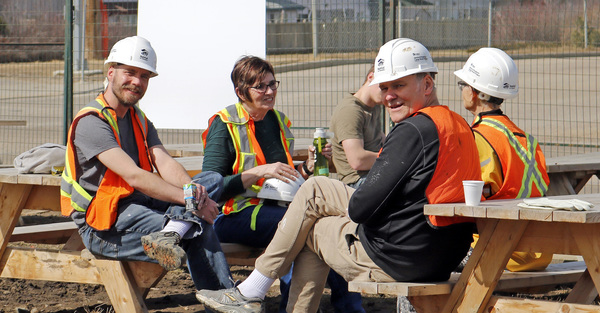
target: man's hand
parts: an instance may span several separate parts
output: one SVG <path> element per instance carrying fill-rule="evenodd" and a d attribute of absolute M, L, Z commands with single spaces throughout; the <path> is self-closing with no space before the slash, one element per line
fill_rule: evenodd
<path fill-rule="evenodd" d="M 197 210 L 192 212 L 195 215 L 199 217 L 204 220 L 210 224 L 213 224 L 215 220 L 219 213 L 218 206 L 216 202 L 209 198 L 208 194 L 205 187 L 199 184 L 196 184 L 196 193 L 197 191 L 196 197 L 198 201 L 198 205 Z"/>

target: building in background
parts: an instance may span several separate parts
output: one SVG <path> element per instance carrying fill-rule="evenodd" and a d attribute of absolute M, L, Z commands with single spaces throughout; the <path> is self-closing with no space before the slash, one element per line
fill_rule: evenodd
<path fill-rule="evenodd" d="M 291 23 L 300 22 L 306 19 L 306 14 L 301 13 L 307 8 L 303 6 L 292 1 L 286 0 L 266 0 L 266 15 L 267 23 Z"/>

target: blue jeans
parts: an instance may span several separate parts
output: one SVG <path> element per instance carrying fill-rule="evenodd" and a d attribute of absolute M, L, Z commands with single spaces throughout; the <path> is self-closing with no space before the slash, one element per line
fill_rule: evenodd
<path fill-rule="evenodd" d="M 71 216 L 78 226 L 84 244 L 90 252 L 107 257 L 122 260 L 131 260 L 151 262 L 157 263 L 145 254 L 141 242 L 141 236 L 160 231 L 169 219 L 180 220 L 191 222 L 193 226 L 183 238 L 181 244 L 187 255 L 188 268 L 196 289 L 214 289 L 231 288 L 233 283 L 225 257 L 213 228 L 203 220 L 186 211 L 185 206 L 171 204 L 151 198 L 139 192 L 119 201 L 118 217 L 115 223 L 108 231 L 97 231 L 85 223 L 85 213 L 76 211 Z M 204 172 L 194 177 L 200 184 L 206 187 L 212 199 L 219 199 L 223 181 L 219 174 L 212 172 Z"/>
<path fill-rule="evenodd" d="M 251 216 L 255 207 L 249 207 L 237 213 L 226 215 L 220 215 L 214 223 L 215 230 L 221 242 L 237 243 L 255 247 L 264 248 L 269 244 L 275 233 L 278 224 L 281 220 L 288 208 L 275 205 L 268 205 L 264 204 L 260 209 L 256 218 L 256 230 L 254 231 L 250 228 Z M 331 269 L 327 281 L 331 291 L 331 301 L 336 313 L 361 312 L 365 312 L 362 306 L 362 300 L 359 293 L 348 292 L 348 286 L 346 281 L 338 274 Z M 281 300 L 279 308 L 280 313 L 286 312 L 290 286 L 292 278 L 291 269 L 290 272 L 280 278 L 280 284 Z"/>
<path fill-rule="evenodd" d="M 357 188 L 364 183 L 366 179 L 366 176 L 364 176 L 360 178 L 355 182 L 347 185 L 355 189 L 359 189 Z"/>

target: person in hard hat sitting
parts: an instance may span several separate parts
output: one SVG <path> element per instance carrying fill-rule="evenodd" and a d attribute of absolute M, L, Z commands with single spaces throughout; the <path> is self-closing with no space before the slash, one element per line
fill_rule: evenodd
<path fill-rule="evenodd" d="M 284 113 L 274 109 L 277 92 L 280 82 L 276 80 L 273 66 L 267 61 L 255 56 L 244 56 L 235 63 L 231 76 L 238 102 L 223 109 L 210 118 L 207 129 L 203 133 L 204 154 L 203 169 L 216 172 L 224 176 L 224 184 L 221 200 L 225 202 L 222 207 L 222 213 L 215 222 L 214 227 L 221 242 L 242 244 L 262 248 L 268 245 L 287 209 L 287 205 L 298 187 L 298 182 L 307 178 L 312 174 L 314 167 L 314 147 L 310 146 L 307 160 L 297 166 L 292 161 L 294 136 L 290 130 L 291 123 Z M 282 295 L 280 310 L 285 313 L 290 277 L 282 277 L 280 288 Z M 342 297 L 347 294 L 347 284 L 339 287 L 334 283 L 331 287 Z M 331 144 L 327 144 L 323 151 L 326 158 L 331 158 Z"/>
<path fill-rule="evenodd" d="M 163 146 L 152 123 L 136 104 L 144 96 L 151 78 L 157 76 L 155 51 L 147 40 L 141 37 L 134 36 L 120 40 L 113 46 L 105 63 L 107 67 L 107 85 L 104 91 L 77 114 L 69 128 L 66 157 L 66 165 L 62 175 L 61 192 L 61 209 L 63 214 L 72 218 L 77 225 L 85 247 L 94 254 L 116 259 L 157 262 L 168 270 L 179 268 L 186 262 L 196 289 L 214 289 L 232 286 L 231 275 L 216 235 L 211 225 L 218 214 L 218 206 L 210 197 L 217 198 L 223 180 L 217 173 L 203 172 L 196 180 L 198 207 L 190 210 L 186 210 L 182 185 L 191 183 L 192 179 L 183 167 L 171 157 Z"/>
<path fill-rule="evenodd" d="M 330 120 L 330 129 L 334 134 L 332 140 L 333 153 L 332 157 L 339 179 L 353 188 L 357 188 L 363 183 L 368 172 L 374 163 L 379 151 L 382 146 L 385 135 L 382 130 L 382 123 L 380 105 L 382 104 L 381 93 L 377 85 L 370 85 L 374 77 L 374 65 L 369 70 L 361 87 L 355 93 L 349 94 L 335 107 Z"/>
<path fill-rule="evenodd" d="M 203 290 L 196 293 L 197 298 L 208 307 L 219 312 L 261 312 L 264 297 L 275 279 L 287 273 L 294 263 L 288 312 L 316 312 L 325 284 L 326 273 L 332 268 L 348 281 L 441 281 L 447 279 L 469 250 L 474 226 L 473 219 L 461 217 L 437 217 L 424 215 L 423 208 L 428 203 L 463 202 L 462 180 L 481 180 L 477 150 L 472 132 L 464 118 L 438 102 L 434 78 L 438 71 L 428 50 L 421 44 L 411 39 L 401 38 L 392 40 L 381 47 L 375 61 L 375 77 L 371 84 L 379 86 L 384 103 L 393 122 L 397 123 L 387 136 L 379 156 L 360 187 L 356 190 L 337 180 L 321 177 L 311 178 L 302 185 L 283 218 L 272 241 L 255 263 L 255 268 L 246 280 L 232 288 L 215 291 Z"/>
<path fill-rule="evenodd" d="M 483 196 L 487 199 L 514 199 L 544 196 L 548 190 L 549 178 L 547 174 L 545 158 L 536 139 L 522 130 L 502 112 L 501 105 L 505 100 L 516 97 L 518 93 L 518 69 L 512 58 L 502 50 L 495 48 L 482 48 L 469 57 L 463 68 L 454 73 L 460 79 L 458 83 L 465 108 L 475 116 L 472 126 L 478 149 L 482 175 L 484 183 Z M 552 253 L 514 252 L 506 268 L 512 271 L 542 270 L 552 261 Z"/>

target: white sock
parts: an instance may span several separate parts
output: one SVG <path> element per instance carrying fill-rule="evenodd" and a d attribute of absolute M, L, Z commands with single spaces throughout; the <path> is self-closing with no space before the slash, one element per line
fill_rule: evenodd
<path fill-rule="evenodd" d="M 249 298 L 259 298 L 264 300 L 265 296 L 275 280 L 264 275 L 259 272 L 258 270 L 254 269 L 248 277 L 248 278 L 241 283 L 237 287 L 242 295 Z"/>
<path fill-rule="evenodd" d="M 191 227 L 193 223 L 189 222 L 180 220 L 169 220 L 169 221 L 166 226 L 165 226 L 161 232 L 175 232 L 179 234 L 180 238 L 184 238 L 184 236 Z"/>

